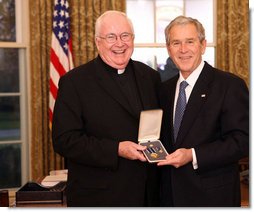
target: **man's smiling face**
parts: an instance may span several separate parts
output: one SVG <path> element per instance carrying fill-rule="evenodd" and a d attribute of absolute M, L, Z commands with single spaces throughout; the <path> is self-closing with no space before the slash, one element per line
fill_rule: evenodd
<path fill-rule="evenodd" d="M 118 14 L 112 14 L 104 17 L 102 21 L 100 30 L 99 32 L 99 36 L 96 37 L 96 45 L 99 53 L 104 62 L 111 66 L 112 67 L 118 69 L 124 69 L 127 65 L 133 52 L 134 48 L 134 38 L 133 31 L 126 17 L 123 16 Z M 114 41 L 116 42 L 110 43 L 106 41 L 105 37 L 111 35 L 116 35 L 118 40 Z M 131 34 L 132 35 L 130 40 L 128 41 L 122 41 L 119 36 L 124 34 L 123 33 Z"/>

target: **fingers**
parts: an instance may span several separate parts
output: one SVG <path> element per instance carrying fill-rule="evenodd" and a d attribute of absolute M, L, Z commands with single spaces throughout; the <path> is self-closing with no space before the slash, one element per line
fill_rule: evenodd
<path fill-rule="evenodd" d="M 166 161 L 161 161 L 157 163 L 157 166 L 172 165 L 167 162 L 169 161 L 164 160 Z"/>
<path fill-rule="evenodd" d="M 130 141 L 123 141 L 119 143 L 119 148 L 118 152 L 119 156 L 123 157 L 127 159 L 134 160 L 139 160 L 145 162 L 146 160 L 146 159 L 143 154 L 142 151 L 146 149 L 146 147 L 140 145 Z"/>
<path fill-rule="evenodd" d="M 179 168 L 181 165 L 181 163 L 179 155 L 175 154 L 175 152 L 166 156 L 166 160 L 164 161 L 162 161 L 156 164 L 159 166 L 170 165 L 176 167 L 174 168 Z"/>
<path fill-rule="evenodd" d="M 180 148 L 182 149 L 178 149 L 174 152 L 166 156 L 166 160 L 158 163 L 157 165 L 159 166 L 168 165 L 175 166 L 173 167 L 178 168 L 185 165 L 186 164 L 192 161 L 192 154 L 191 149 L 190 149 Z"/>
<path fill-rule="evenodd" d="M 140 151 L 143 151 L 148 147 L 144 146 L 134 143 L 135 144 L 135 148 Z"/>
<path fill-rule="evenodd" d="M 137 159 L 143 162 L 146 162 L 147 160 L 142 152 L 138 151 Z"/>
<path fill-rule="evenodd" d="M 176 167 L 174 168 L 179 168 L 180 166 L 180 165 L 171 161 L 161 161 L 157 163 L 157 166 L 161 166 L 170 165 Z"/>
<path fill-rule="evenodd" d="M 133 149 L 134 147 L 133 152 L 134 156 L 135 154 L 134 158 L 134 160 L 136 156 L 136 160 L 137 159 L 144 162 L 147 161 L 142 151 L 143 151 L 147 148 L 144 146 L 142 146 L 135 143 L 133 143 Z"/>

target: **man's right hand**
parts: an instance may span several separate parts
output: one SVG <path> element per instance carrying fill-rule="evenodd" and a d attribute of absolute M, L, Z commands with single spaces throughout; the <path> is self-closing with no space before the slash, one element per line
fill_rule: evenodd
<path fill-rule="evenodd" d="M 142 146 L 131 141 L 121 141 L 120 143 L 119 141 L 118 154 L 119 156 L 130 160 L 139 160 L 144 162 L 147 161 L 145 157 L 142 152 L 142 151 L 146 149 L 146 147 L 144 146 Z"/>

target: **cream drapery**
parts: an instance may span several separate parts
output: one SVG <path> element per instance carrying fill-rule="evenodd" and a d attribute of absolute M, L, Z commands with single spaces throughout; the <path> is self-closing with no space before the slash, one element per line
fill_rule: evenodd
<path fill-rule="evenodd" d="M 29 7 L 30 15 L 30 56 L 31 96 L 31 142 L 30 146 L 31 158 L 31 179 L 36 179 L 42 176 L 48 175 L 50 170 L 64 168 L 64 161 L 60 156 L 55 154 L 52 147 L 51 134 L 49 126 L 49 117 L 48 113 L 49 97 L 49 63 L 51 39 L 52 27 L 52 16 L 54 5 L 54 0 L 29 0 L 30 8 Z M 71 29 L 73 44 L 74 65 L 77 66 L 86 62 L 94 58 L 97 54 L 96 48 L 94 42 L 94 29 L 95 21 L 99 15 L 108 10 L 114 10 L 125 11 L 125 0 L 69 0 L 70 7 Z"/>
<path fill-rule="evenodd" d="M 217 0 L 217 40 L 216 59 L 217 67 L 223 70 L 228 71 L 237 75 L 244 79 L 247 85 L 249 86 L 250 67 L 249 50 L 250 39 L 249 36 L 249 4 L 248 0 Z M 239 163 L 239 171 L 243 171 L 249 169 L 249 157 L 242 159 Z"/>
<path fill-rule="evenodd" d="M 239 76 L 245 80 L 248 86 L 249 84 L 249 67 L 250 69 L 249 60 L 249 9 L 248 0 L 217 0 L 217 32 L 216 65 L 220 69 L 231 72 Z"/>

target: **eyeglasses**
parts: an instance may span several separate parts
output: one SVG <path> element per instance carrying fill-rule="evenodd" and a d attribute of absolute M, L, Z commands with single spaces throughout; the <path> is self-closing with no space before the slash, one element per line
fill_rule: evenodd
<path fill-rule="evenodd" d="M 96 36 L 102 39 L 105 39 L 107 43 L 115 43 L 117 40 L 118 36 L 115 34 L 112 33 L 108 34 L 104 37 L 100 36 Z M 121 41 L 126 42 L 130 41 L 133 37 L 134 35 L 130 33 L 125 32 L 121 34 L 120 33 L 120 37 L 119 35 Z"/>

